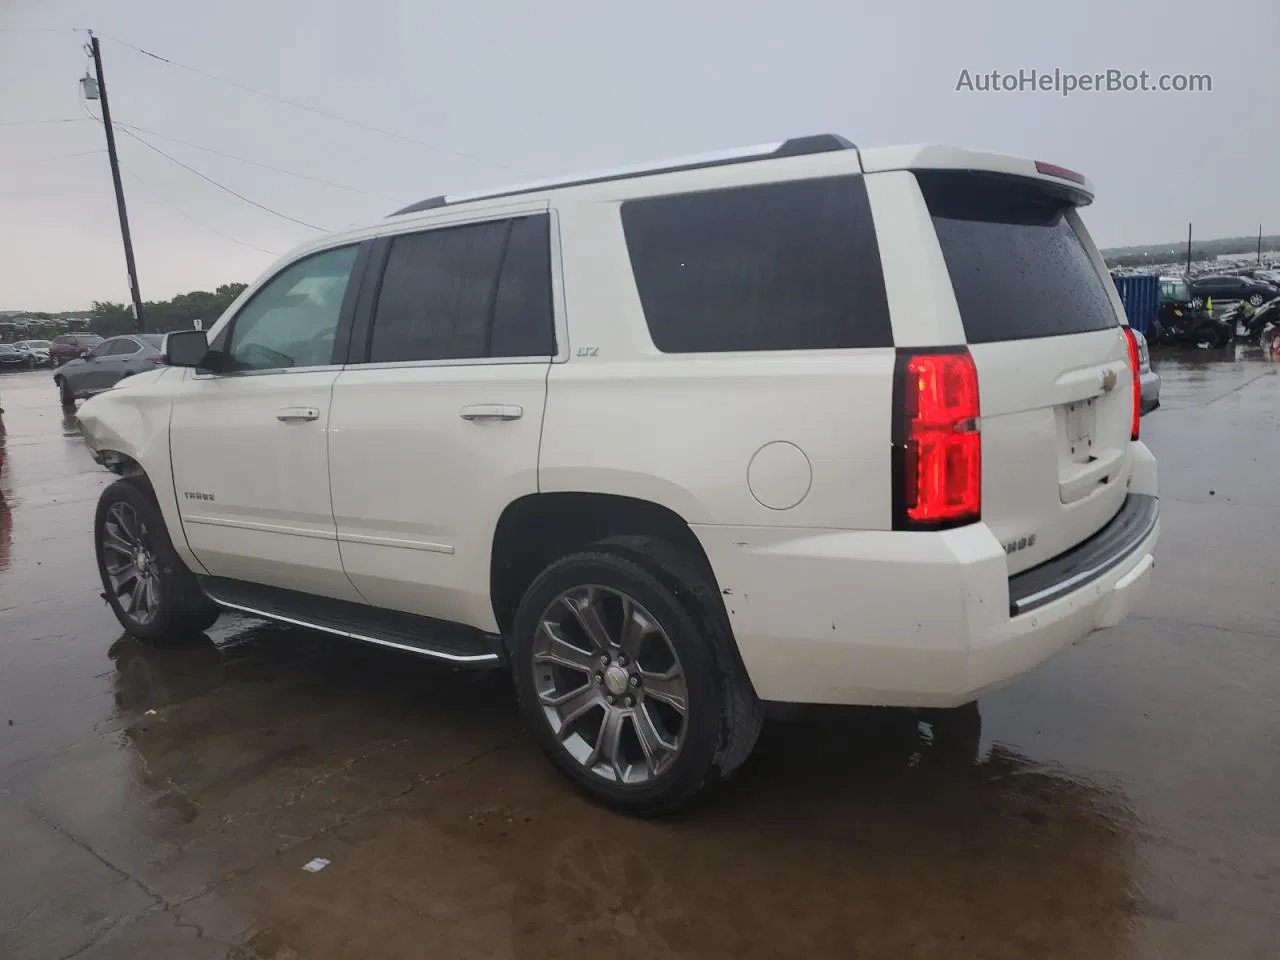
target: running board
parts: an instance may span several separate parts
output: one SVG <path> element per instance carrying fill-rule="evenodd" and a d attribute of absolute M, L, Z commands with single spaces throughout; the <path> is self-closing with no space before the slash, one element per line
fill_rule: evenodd
<path fill-rule="evenodd" d="M 277 588 L 217 577 L 200 577 L 200 585 L 207 597 L 220 607 L 273 621 L 317 630 L 357 641 L 393 648 L 446 662 L 456 666 L 480 668 L 501 666 L 505 658 L 503 644 L 500 637 L 460 624 Z"/>

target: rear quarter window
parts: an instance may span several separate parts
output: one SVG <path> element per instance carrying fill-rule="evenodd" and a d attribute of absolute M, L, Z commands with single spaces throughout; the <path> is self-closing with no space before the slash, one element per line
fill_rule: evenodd
<path fill-rule="evenodd" d="M 643 312 L 655 347 L 666 353 L 790 350 L 892 346 L 892 335 L 874 227 L 862 177 L 843 176 L 624 201 L 621 210 L 623 228 Z"/>
<path fill-rule="evenodd" d="M 1067 200 L 1033 182 L 973 172 L 932 171 L 916 173 L 946 262 L 968 342 L 979 343 L 1071 335 L 1120 325 L 1102 276 L 1094 266 L 1084 242 L 1066 215 L 1071 208 Z"/>

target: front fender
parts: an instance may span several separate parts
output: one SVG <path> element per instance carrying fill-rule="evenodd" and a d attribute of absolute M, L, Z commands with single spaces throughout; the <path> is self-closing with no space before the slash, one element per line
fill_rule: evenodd
<path fill-rule="evenodd" d="M 85 441 L 96 462 L 122 475 L 140 471 L 150 483 L 176 551 L 189 568 L 197 572 L 205 572 L 191 551 L 184 535 L 175 494 L 170 457 L 169 432 L 172 398 L 168 387 L 185 375 L 187 371 L 168 368 L 153 373 L 149 371 L 123 380 L 115 387 L 84 402 L 75 414 Z"/>

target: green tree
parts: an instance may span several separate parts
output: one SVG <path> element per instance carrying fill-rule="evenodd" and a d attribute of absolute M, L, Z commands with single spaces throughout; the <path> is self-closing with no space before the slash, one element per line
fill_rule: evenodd
<path fill-rule="evenodd" d="M 193 329 L 196 320 L 201 320 L 207 330 L 248 285 L 240 283 L 221 284 L 215 291 L 192 291 L 178 295 L 167 301 L 148 301 L 143 304 L 145 326 L 148 332 L 162 333 Z M 95 302 L 91 313 L 90 330 L 104 337 L 130 332 L 136 329 L 131 310 L 124 304 L 109 302 Z"/>
<path fill-rule="evenodd" d="M 122 303 L 95 301 L 90 312 L 90 331 L 104 337 L 113 336 L 130 332 L 135 329 L 135 323 L 130 308 Z"/>

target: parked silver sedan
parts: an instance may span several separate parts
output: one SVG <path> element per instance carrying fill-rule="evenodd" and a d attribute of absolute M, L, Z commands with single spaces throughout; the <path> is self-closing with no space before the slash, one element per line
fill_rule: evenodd
<path fill-rule="evenodd" d="M 37 367 L 52 366 L 53 362 L 50 353 L 51 342 L 47 340 L 24 340 L 14 344 L 15 349 L 25 356 L 28 366 L 33 368 Z"/>
<path fill-rule="evenodd" d="M 1144 415 L 1158 408 L 1160 404 L 1160 395 L 1161 379 L 1159 374 L 1152 368 L 1148 343 L 1144 334 L 1140 331 L 1134 331 L 1139 351 L 1139 362 L 1141 407 L 1140 412 Z"/>
<path fill-rule="evenodd" d="M 135 334 L 110 338 L 99 343 L 82 358 L 70 361 L 58 368 L 53 377 L 63 405 L 68 407 L 77 399 L 88 397 L 109 389 L 123 378 L 151 369 L 162 363 L 165 336 L 161 334 Z"/>

